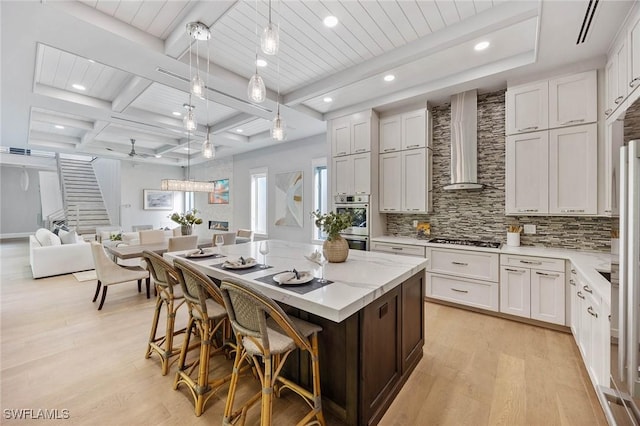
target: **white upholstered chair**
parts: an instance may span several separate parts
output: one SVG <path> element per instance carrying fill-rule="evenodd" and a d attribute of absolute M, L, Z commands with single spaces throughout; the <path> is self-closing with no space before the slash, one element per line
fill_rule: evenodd
<path fill-rule="evenodd" d="M 184 250 L 195 249 L 197 248 L 198 236 L 196 235 L 192 235 L 188 236 L 184 236 L 174 237 L 169 238 L 168 243 L 168 252 L 180 251 Z"/>
<path fill-rule="evenodd" d="M 162 230 L 144 230 L 139 232 L 140 244 L 152 244 L 161 243 L 165 241 L 165 232 Z"/>
<path fill-rule="evenodd" d="M 150 277 L 148 271 L 138 266 L 124 267 L 117 264 L 107 256 L 102 245 L 96 242 L 91 242 L 91 250 L 95 267 L 97 279 L 96 291 L 93 300 L 95 302 L 102 286 L 102 295 L 98 310 L 102 309 L 106 297 L 108 286 L 127 282 L 138 281 L 138 290 L 140 293 L 142 280 L 146 280 L 146 288 L 147 298 L 150 298 Z"/>

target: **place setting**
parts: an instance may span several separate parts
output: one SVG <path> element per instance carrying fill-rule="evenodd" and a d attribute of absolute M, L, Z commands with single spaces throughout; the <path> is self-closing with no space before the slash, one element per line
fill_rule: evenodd
<path fill-rule="evenodd" d="M 232 272 L 235 274 L 242 275 L 255 272 L 258 270 L 271 268 L 273 267 L 268 265 L 259 263 L 252 257 L 246 257 L 241 256 L 237 258 L 230 258 L 221 263 L 210 265 L 211 267 L 222 270 L 227 270 Z"/>
<path fill-rule="evenodd" d="M 183 254 L 177 254 L 177 256 L 185 258 L 190 260 L 197 261 L 201 261 L 206 260 L 208 261 L 212 259 L 222 258 L 227 257 L 212 249 L 199 248 L 201 249 L 195 249 Z"/>
<path fill-rule="evenodd" d="M 324 276 L 324 267 L 327 261 L 322 254 L 316 250 L 309 255 L 305 255 L 306 259 L 322 267 L 321 277 L 315 277 L 314 272 L 305 270 L 298 270 L 295 268 L 266 276 L 258 278 L 255 280 L 278 287 L 285 287 L 289 290 L 300 294 L 304 294 L 332 283 L 334 281 L 327 280 Z"/>

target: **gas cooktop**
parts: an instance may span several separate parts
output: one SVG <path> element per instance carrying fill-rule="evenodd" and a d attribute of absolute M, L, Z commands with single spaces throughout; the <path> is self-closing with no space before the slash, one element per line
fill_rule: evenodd
<path fill-rule="evenodd" d="M 430 243 L 443 244 L 448 244 L 468 246 L 478 247 L 485 248 L 500 248 L 501 243 L 497 242 L 486 241 L 470 240 L 452 239 L 444 238 L 433 238 L 427 241 Z"/>

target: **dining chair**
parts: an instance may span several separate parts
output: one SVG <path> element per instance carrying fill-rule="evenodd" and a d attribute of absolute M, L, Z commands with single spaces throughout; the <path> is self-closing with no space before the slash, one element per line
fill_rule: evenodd
<path fill-rule="evenodd" d="M 223 236 L 224 244 L 225 246 L 234 245 L 236 242 L 236 233 L 234 232 L 218 232 L 213 234 L 212 239 L 212 243 L 215 248 L 215 242 L 216 236 L 221 235 Z"/>
<path fill-rule="evenodd" d="M 210 278 L 181 259 L 175 259 L 174 264 L 178 278 L 189 312 L 189 318 L 178 362 L 178 369 L 174 382 L 174 390 L 182 384 L 186 385 L 194 399 L 196 417 L 201 415 L 208 400 L 226 383 L 231 380 L 231 372 L 213 379 L 209 378 L 210 356 L 215 355 L 227 355 L 234 348 L 230 344 L 231 331 L 227 315 L 219 288 Z M 188 364 L 186 361 L 187 353 L 191 350 L 190 339 L 195 330 L 199 338 L 200 353 L 198 359 Z"/>
<path fill-rule="evenodd" d="M 179 226 L 172 229 L 172 234 L 174 237 L 177 236 L 181 236 L 182 234 L 182 228 L 183 227 Z"/>
<path fill-rule="evenodd" d="M 253 241 L 253 231 L 248 229 L 238 229 L 236 233 L 236 243 L 244 243 Z"/>
<path fill-rule="evenodd" d="M 96 301 L 102 286 L 102 295 L 98 310 L 102 309 L 106 297 L 108 286 L 133 281 L 138 281 L 138 290 L 140 293 L 142 280 L 146 280 L 146 292 L 147 298 L 150 298 L 150 278 L 149 271 L 137 266 L 126 267 L 117 264 L 108 257 L 103 247 L 99 242 L 91 242 L 91 247 L 97 279 L 97 284 L 93 302 Z"/>
<path fill-rule="evenodd" d="M 319 360 L 318 353 L 318 333 L 322 330 L 320 326 L 289 316 L 271 299 L 256 289 L 236 281 L 223 280 L 220 287 L 231 325 L 236 337 L 236 351 L 232 376 L 225 407 L 223 424 L 230 424 L 239 419 L 242 425 L 245 421 L 247 410 L 261 399 L 261 426 L 272 425 L 272 400 L 274 392 L 278 398 L 286 387 L 302 397 L 311 409 L 297 425 L 312 423 L 325 424 L 321 401 Z M 310 353 L 312 380 L 312 391 L 308 390 L 296 383 L 279 375 L 289 355 L 297 349 Z M 234 412 L 233 408 L 238 379 L 238 368 L 247 358 L 251 359 L 261 382 L 261 390 Z"/>
<path fill-rule="evenodd" d="M 157 294 L 155 308 L 145 358 L 149 359 L 155 351 L 160 357 L 163 376 L 167 374 L 171 363 L 171 358 L 179 354 L 181 349 L 179 345 L 174 347 L 174 337 L 185 332 L 186 328 L 175 330 L 175 320 L 176 314 L 180 307 L 184 305 L 184 298 L 176 271 L 172 264 L 167 261 L 161 256 L 145 249 L 143 256 L 153 279 Z M 164 334 L 160 336 L 156 335 L 163 305 L 166 306 L 166 324 Z"/>
<path fill-rule="evenodd" d="M 192 235 L 188 236 L 183 236 L 173 237 L 169 238 L 168 243 L 168 252 L 180 251 L 184 250 L 195 249 L 197 248 L 198 236 L 196 235 Z"/>
<path fill-rule="evenodd" d="M 163 230 L 144 230 L 139 232 L 140 244 L 152 244 L 161 243 L 165 241 L 165 234 Z"/>
<path fill-rule="evenodd" d="M 152 225 L 133 225 L 132 227 L 132 231 L 136 232 L 137 231 L 150 230 L 154 229 Z"/>

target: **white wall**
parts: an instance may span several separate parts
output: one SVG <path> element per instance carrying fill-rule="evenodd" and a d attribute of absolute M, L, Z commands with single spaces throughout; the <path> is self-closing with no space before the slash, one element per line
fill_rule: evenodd
<path fill-rule="evenodd" d="M 100 158 L 96 158 L 92 163 L 95 175 L 103 196 L 103 200 L 113 226 L 118 226 L 120 219 L 121 176 L 120 169 L 121 161 L 112 159 Z"/>
<path fill-rule="evenodd" d="M 173 228 L 179 226 L 167 217 L 173 212 L 182 212 L 184 204 L 183 193 L 174 192 L 174 208 L 170 210 L 143 210 L 143 189 L 149 189 L 160 190 L 161 179 L 183 179 L 183 172 L 181 168 L 162 165 L 156 165 L 145 163 L 138 163 L 127 161 L 122 161 L 120 167 L 120 191 L 121 195 L 120 204 L 120 224 L 123 231 L 130 231 L 132 225 L 152 225 L 155 230 L 161 227 Z"/>
<path fill-rule="evenodd" d="M 267 213 L 268 235 L 269 239 L 278 239 L 302 242 L 310 242 L 313 224 L 309 217 L 313 208 L 312 173 L 312 159 L 329 155 L 328 147 L 325 133 L 304 139 L 285 143 L 235 156 L 233 166 L 233 178 L 231 182 L 231 196 L 234 201 L 233 211 L 235 228 L 250 228 L 251 214 L 251 187 L 250 170 L 263 167 L 268 168 L 268 209 Z M 275 207 L 274 203 L 275 183 L 275 174 L 293 171 L 302 171 L 304 180 L 303 193 L 303 227 L 275 226 Z"/>
<path fill-rule="evenodd" d="M 60 187 L 60 181 L 58 173 L 53 171 L 39 171 L 39 179 L 41 203 L 41 208 L 43 220 L 44 220 L 50 215 L 64 208 L 63 204 L 61 188 Z M 29 186 L 33 184 L 30 178 L 29 182 Z"/>
<path fill-rule="evenodd" d="M 23 237 L 35 232 L 42 225 L 42 219 L 40 195 L 40 184 L 38 174 L 38 170 L 33 168 L 26 168 L 29 175 L 29 186 L 27 191 L 23 191 L 20 186 L 20 177 L 23 167 L 14 167 L 3 164 L 0 167 L 0 238 Z"/>
<path fill-rule="evenodd" d="M 208 229 L 208 222 L 212 220 L 225 221 L 229 222 L 229 230 L 234 232 L 238 228 L 234 219 L 234 213 L 235 197 L 232 196 L 235 184 L 233 175 L 234 165 L 234 158 L 225 158 L 225 159 L 209 161 L 191 167 L 191 178 L 196 180 L 209 181 L 224 179 L 229 179 L 230 193 L 229 204 L 208 204 L 208 193 L 195 193 L 195 208 L 199 211 L 198 216 L 203 219 L 203 224 L 195 226 L 193 233 L 199 236 L 200 241 L 212 238 L 213 232 Z"/>

